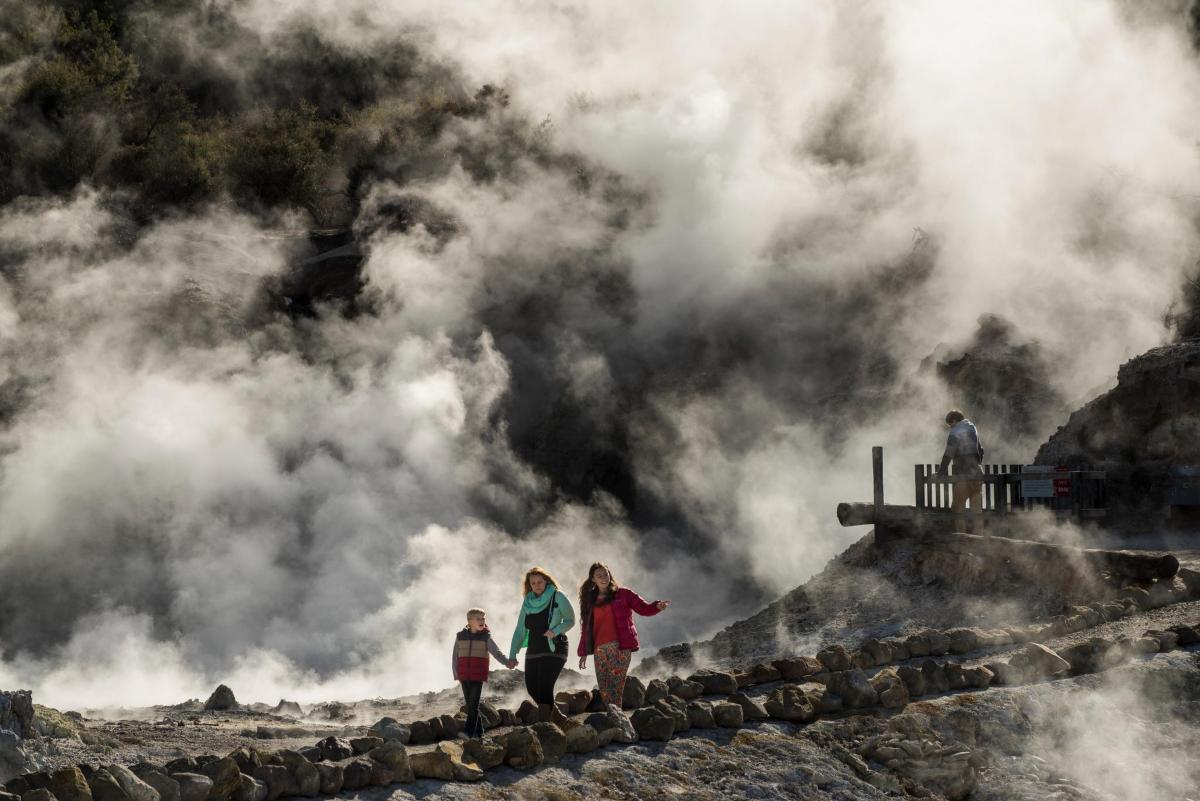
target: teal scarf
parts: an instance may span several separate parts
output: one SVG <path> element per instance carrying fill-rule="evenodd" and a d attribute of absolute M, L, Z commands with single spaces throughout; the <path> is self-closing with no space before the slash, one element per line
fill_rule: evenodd
<path fill-rule="evenodd" d="M 531 592 L 526 595 L 523 602 L 522 609 L 526 615 L 531 615 L 539 613 L 547 608 L 555 595 L 556 588 L 552 585 L 548 585 L 540 597 Z"/>

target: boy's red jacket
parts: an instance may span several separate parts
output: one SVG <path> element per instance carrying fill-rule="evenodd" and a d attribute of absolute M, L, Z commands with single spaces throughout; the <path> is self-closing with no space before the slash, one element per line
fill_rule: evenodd
<path fill-rule="evenodd" d="M 478 633 L 472 632 L 468 626 L 457 633 L 452 658 L 452 668 L 455 681 L 487 681 L 490 663 L 489 653 L 502 662 L 506 661 L 505 657 L 491 637 L 490 629 L 486 626 Z"/>

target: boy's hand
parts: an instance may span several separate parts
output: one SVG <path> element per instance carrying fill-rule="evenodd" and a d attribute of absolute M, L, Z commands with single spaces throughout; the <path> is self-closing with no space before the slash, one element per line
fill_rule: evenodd
<path fill-rule="evenodd" d="M 549 640 L 553 640 L 556 636 L 553 632 L 548 630 L 547 632 L 546 630 L 545 637 Z"/>
<path fill-rule="evenodd" d="M 509 659 L 506 663 L 507 668 L 511 670 L 511 669 L 515 669 L 518 665 L 518 660 L 514 659 Z"/>
<path fill-rule="evenodd" d="M 582 656 L 579 660 L 579 670 L 585 670 L 587 666 L 587 656 Z"/>

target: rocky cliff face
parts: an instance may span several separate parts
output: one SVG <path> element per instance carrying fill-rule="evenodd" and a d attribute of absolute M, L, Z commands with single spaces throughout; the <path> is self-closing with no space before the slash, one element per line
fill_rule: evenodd
<path fill-rule="evenodd" d="M 1108 471 L 1108 503 L 1111 516 L 1118 519 L 1158 512 L 1165 507 L 1173 467 L 1200 466 L 1200 339 L 1156 348 L 1123 364 L 1119 370 L 1117 386 L 1076 411 L 1037 452 L 1036 464 L 1067 465 L 1092 465 Z"/>

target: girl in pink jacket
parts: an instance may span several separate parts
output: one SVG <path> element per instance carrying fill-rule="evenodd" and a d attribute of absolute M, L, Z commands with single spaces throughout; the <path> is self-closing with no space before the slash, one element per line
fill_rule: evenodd
<path fill-rule="evenodd" d="M 635 592 L 619 586 L 607 566 L 602 563 L 594 563 L 579 591 L 581 634 L 578 650 L 580 670 L 586 669 L 588 655 L 595 654 L 597 683 L 604 703 L 622 706 L 623 690 L 633 651 L 639 650 L 639 641 L 633 618 L 634 611 L 643 616 L 653 616 L 666 609 L 670 602 L 662 599 L 649 604 Z"/>

